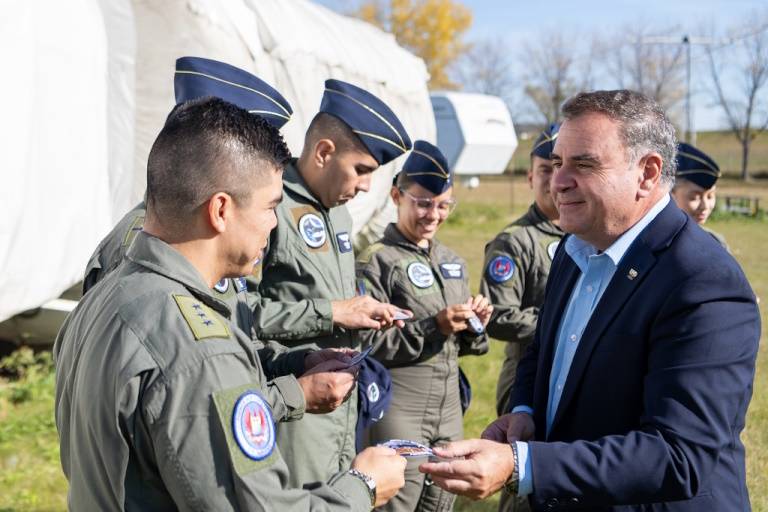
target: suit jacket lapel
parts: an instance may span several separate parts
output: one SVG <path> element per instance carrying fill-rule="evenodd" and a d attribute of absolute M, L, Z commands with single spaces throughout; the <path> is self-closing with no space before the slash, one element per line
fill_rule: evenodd
<path fill-rule="evenodd" d="M 656 262 L 655 251 L 664 246 L 668 245 L 687 220 L 671 200 L 669 205 L 662 210 L 657 217 L 635 240 L 619 263 L 615 273 L 592 314 L 583 333 L 569 371 L 565 386 L 550 430 L 550 434 L 554 431 L 564 412 L 575 395 L 592 353 L 610 324 L 623 308 L 628 299 L 647 277 Z M 552 351 L 548 359 L 551 371 Z M 559 311 L 560 319 L 564 311 L 564 307 Z M 555 341 L 553 337 L 552 347 Z"/>

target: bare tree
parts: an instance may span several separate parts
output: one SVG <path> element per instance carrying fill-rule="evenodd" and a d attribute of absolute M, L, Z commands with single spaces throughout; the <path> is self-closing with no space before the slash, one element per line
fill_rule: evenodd
<path fill-rule="evenodd" d="M 564 36 L 560 33 L 551 34 L 542 32 L 539 42 L 526 44 L 521 55 L 521 68 L 526 70 L 523 75 L 525 83 L 524 92 L 536 110 L 537 115 L 541 117 L 548 123 L 557 121 L 561 104 L 569 97 L 579 91 L 591 88 L 591 58 L 579 56 L 577 46 L 570 41 L 566 42 Z"/>
<path fill-rule="evenodd" d="M 600 49 L 607 72 L 612 76 L 620 88 L 636 90 L 653 99 L 669 111 L 675 108 L 685 95 L 684 76 L 685 76 L 684 49 L 683 44 L 659 44 L 658 34 L 678 33 L 677 28 L 671 27 L 652 34 L 645 27 L 626 26 L 613 36 L 601 42 Z"/>
<path fill-rule="evenodd" d="M 516 84 L 513 74 L 513 64 L 510 57 L 510 50 L 501 38 L 487 39 L 472 43 L 470 50 L 462 58 L 455 69 L 456 80 L 461 84 L 466 91 L 492 95 L 501 97 L 509 104 Z"/>
<path fill-rule="evenodd" d="M 722 108 L 730 130 L 738 140 L 742 148 L 741 179 L 749 180 L 748 167 L 751 144 L 756 137 L 768 128 L 768 92 L 760 94 L 768 84 L 768 10 L 761 15 L 753 16 L 731 32 L 731 41 L 727 46 L 733 46 L 736 51 L 725 54 L 721 48 L 708 47 L 707 53 L 714 96 L 718 105 Z M 726 91 L 720 78 L 725 75 L 739 79 L 740 85 Z"/>

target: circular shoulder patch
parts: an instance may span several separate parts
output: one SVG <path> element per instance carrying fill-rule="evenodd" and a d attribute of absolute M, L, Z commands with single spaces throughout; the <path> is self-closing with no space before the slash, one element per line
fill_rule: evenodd
<path fill-rule="evenodd" d="M 378 386 L 376 382 L 371 382 L 368 386 L 366 390 L 367 399 L 371 402 L 377 402 L 380 397 L 380 392 Z"/>
<path fill-rule="evenodd" d="M 510 279 L 513 275 L 515 267 L 514 261 L 509 257 L 505 255 L 495 256 L 489 263 L 487 270 L 489 277 L 497 283 L 501 283 Z"/>
<path fill-rule="evenodd" d="M 300 218 L 298 224 L 298 229 L 302 237 L 306 244 L 313 248 L 320 248 L 326 241 L 326 231 L 325 226 L 322 220 L 318 215 L 311 213 L 307 213 Z"/>
<path fill-rule="evenodd" d="M 215 284 L 213 288 L 218 292 L 223 294 L 224 293 L 228 290 L 229 286 L 229 281 L 226 277 Z"/>
<path fill-rule="evenodd" d="M 550 243 L 547 247 L 547 252 L 551 260 L 552 259 L 553 259 L 560 242 L 559 239 L 558 241 L 554 241 Z"/>
<path fill-rule="evenodd" d="M 407 268 L 407 274 L 411 282 L 416 286 L 420 288 L 429 288 L 434 282 L 434 276 L 431 269 L 426 264 L 419 262 L 412 262 Z"/>
<path fill-rule="evenodd" d="M 245 455 L 254 460 L 263 460 L 271 454 L 275 445 L 275 429 L 271 411 L 262 397 L 254 391 L 249 390 L 243 393 L 238 399 L 235 405 L 233 415 L 233 433 L 236 442 Z"/>

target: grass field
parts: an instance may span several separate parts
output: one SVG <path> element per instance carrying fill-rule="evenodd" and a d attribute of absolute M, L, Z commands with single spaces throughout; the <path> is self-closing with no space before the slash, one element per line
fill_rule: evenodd
<path fill-rule="evenodd" d="M 66 505 L 66 484 L 59 467 L 57 436 L 53 419 L 53 379 L 49 355 L 45 353 L 34 355 L 28 352 L 17 353 L 10 366 L 27 369 L 22 379 L 11 381 L 0 378 L 0 511 L 63 510 Z M 526 209 L 531 198 L 523 177 L 485 179 L 476 190 L 459 189 L 457 193 L 461 205 L 440 232 L 441 240 L 456 250 L 467 260 L 473 289 L 477 289 L 481 270 L 484 245 L 503 227 Z M 743 438 L 747 447 L 747 466 L 749 486 L 754 510 L 768 512 L 768 366 L 765 349 L 761 348 L 753 397 Z M 758 296 L 768 298 L 768 265 L 764 262 L 768 250 L 768 221 L 720 216 L 708 226 L 725 236 L 735 256 L 744 268 Z M 493 342 L 490 354 L 482 357 L 464 358 L 461 363 L 473 383 L 473 403 L 465 419 L 466 436 L 477 436 L 487 424 L 493 420 L 495 383 L 503 356 L 501 343 Z M 720 194 L 747 194 L 760 197 L 764 209 L 768 203 L 768 182 L 746 184 L 725 180 L 719 186 Z M 458 501 L 456 511 L 489 511 L 497 509 L 494 498 L 484 502 Z M 767 318 L 763 315 L 763 339 Z"/>

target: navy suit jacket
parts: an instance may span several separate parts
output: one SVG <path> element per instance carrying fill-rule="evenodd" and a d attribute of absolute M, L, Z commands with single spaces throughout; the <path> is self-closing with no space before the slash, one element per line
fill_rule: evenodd
<path fill-rule="evenodd" d="M 529 444 L 534 492 L 531 500 L 536 510 L 692 511 L 705 512 L 751 510 L 745 480 L 745 453 L 740 437 L 751 395 L 760 331 L 760 319 L 754 294 L 737 262 L 708 234 L 702 230 L 671 201 L 630 246 L 595 309 L 581 339 L 548 437 L 545 430 L 549 382 L 558 328 L 580 270 L 560 246 L 552 265 L 535 339 L 518 366 L 512 404 L 533 406 L 537 437 Z"/>

